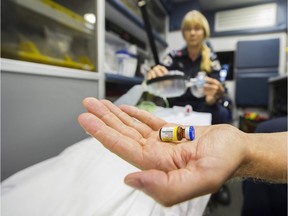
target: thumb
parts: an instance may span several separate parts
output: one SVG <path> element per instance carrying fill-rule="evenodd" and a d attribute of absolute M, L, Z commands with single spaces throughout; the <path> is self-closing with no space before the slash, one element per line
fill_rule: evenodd
<path fill-rule="evenodd" d="M 194 184 L 196 179 L 193 179 L 192 171 L 185 169 L 179 169 L 167 173 L 162 171 L 156 170 L 150 170 L 133 173 L 126 176 L 124 181 L 128 185 L 134 188 L 142 191 L 156 200 L 156 201 L 165 206 L 171 206 L 178 203 L 185 201 L 194 197 L 199 196 L 206 193 L 201 194 L 202 190 L 199 195 L 198 186 Z"/>

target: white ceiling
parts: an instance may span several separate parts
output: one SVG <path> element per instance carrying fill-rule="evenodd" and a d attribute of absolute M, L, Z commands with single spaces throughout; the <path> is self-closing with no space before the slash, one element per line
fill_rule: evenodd
<path fill-rule="evenodd" d="M 239 7 L 243 6 L 259 4 L 264 3 L 269 3 L 278 1 L 276 0 L 198 0 L 198 1 L 200 5 L 203 10 L 216 10 L 230 8 L 235 7 Z M 194 0 L 171 0 L 173 4 L 182 3 L 192 1 L 196 1 Z"/>
<path fill-rule="evenodd" d="M 231 7 L 238 7 L 244 5 L 251 5 L 255 4 L 275 2 L 277 0 L 198 0 L 203 10 L 210 10 L 223 9 Z"/>

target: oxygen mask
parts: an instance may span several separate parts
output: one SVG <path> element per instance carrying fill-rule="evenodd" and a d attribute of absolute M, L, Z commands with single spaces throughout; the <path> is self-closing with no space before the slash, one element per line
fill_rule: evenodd
<path fill-rule="evenodd" d="M 200 98 L 205 96 L 204 89 L 205 80 L 206 74 L 205 72 L 198 72 L 197 76 L 194 78 L 187 79 L 183 72 L 175 70 L 174 71 L 170 71 L 167 75 L 160 77 L 155 78 L 147 81 L 146 86 L 148 92 L 154 95 L 167 98 L 178 97 L 186 93 L 187 88 L 190 88 L 191 93 L 195 96 L 195 97 Z"/>

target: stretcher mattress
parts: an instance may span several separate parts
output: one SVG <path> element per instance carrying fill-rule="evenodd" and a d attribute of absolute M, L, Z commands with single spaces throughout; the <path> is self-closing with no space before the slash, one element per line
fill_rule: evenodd
<path fill-rule="evenodd" d="M 146 195 L 142 192 L 134 189 L 124 184 L 123 179 L 129 173 L 137 171 L 137 169 L 103 147 L 98 141 L 93 138 L 88 138 L 77 143 L 66 149 L 58 156 L 42 162 L 21 171 L 13 175 L 2 183 L 2 216 L 13 216 L 17 215 L 28 216 L 62 216 L 66 215 L 73 216 L 88 216 L 92 215 L 119 216 L 133 216 L 137 215 L 142 216 L 154 216 L 169 215 L 174 216 L 189 215 L 198 216 L 202 215 L 209 199 L 209 195 L 204 196 L 167 208 L 162 206 Z"/>
<path fill-rule="evenodd" d="M 139 170 L 102 146 L 100 142 L 93 138 L 87 138 L 66 148 L 62 153 L 57 156 L 34 165 L 19 172 L 2 182 L 2 216 L 9 216 L 86 216 L 184 216 L 202 216 L 211 195 L 199 197 L 168 208 L 164 207 L 157 203 L 151 198 L 142 192 L 134 189 L 124 184 L 124 177 L 129 173 Z M 170 122 L 178 122 L 179 124 L 202 125 L 207 125 L 211 124 L 211 114 L 205 113 L 197 113 L 193 112 L 188 115 L 180 107 L 171 109 L 158 108 L 154 114 Z"/>

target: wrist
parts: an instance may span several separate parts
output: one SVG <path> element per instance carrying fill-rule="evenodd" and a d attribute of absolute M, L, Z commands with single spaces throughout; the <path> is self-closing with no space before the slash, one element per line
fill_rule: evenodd
<path fill-rule="evenodd" d="M 285 140 L 285 136 L 280 136 L 275 137 L 270 134 L 263 134 L 245 134 L 246 137 L 243 144 L 245 145 L 245 154 L 244 159 L 240 167 L 234 175 L 238 177 L 263 179 L 264 180 L 276 182 L 287 182 L 287 139 Z"/>
<path fill-rule="evenodd" d="M 251 146 L 249 146 L 250 140 L 249 134 L 244 132 L 240 131 L 241 137 L 240 141 L 241 143 L 242 148 L 243 146 L 242 152 L 243 156 L 239 166 L 237 170 L 235 172 L 233 176 L 234 177 L 248 177 L 247 171 L 250 166 L 251 160 L 252 162 L 251 151 Z"/>
<path fill-rule="evenodd" d="M 207 96 L 205 97 L 205 101 L 208 106 L 212 106 L 216 104 L 217 100 L 215 97 Z"/>

